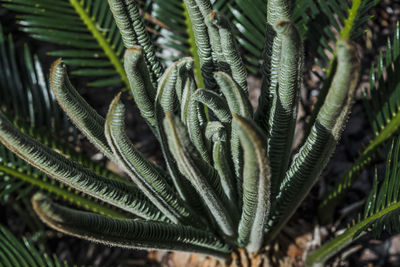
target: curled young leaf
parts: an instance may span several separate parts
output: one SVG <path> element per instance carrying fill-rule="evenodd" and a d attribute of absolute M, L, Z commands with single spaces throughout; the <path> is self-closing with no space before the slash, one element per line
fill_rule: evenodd
<path fill-rule="evenodd" d="M 232 238 L 235 234 L 232 218 L 233 214 L 229 214 L 225 206 L 230 204 L 223 192 L 216 172 L 208 163 L 203 161 L 191 142 L 186 131 L 181 122 L 177 121 L 167 112 L 164 121 L 164 127 L 167 134 L 169 147 L 177 162 L 180 171 L 199 193 L 224 235 Z"/>
<path fill-rule="evenodd" d="M 114 157 L 104 135 L 104 124 L 105 120 L 83 99 L 72 85 L 68 77 L 65 64 L 59 59 L 52 64 L 50 75 L 50 86 L 58 102 L 62 108 L 67 114 L 78 128 L 82 131 L 89 140 L 95 146 L 110 159 L 112 160 Z"/>
<path fill-rule="evenodd" d="M 193 224 L 199 223 L 190 212 L 183 201 L 177 197 L 173 189 L 168 184 L 166 180 L 166 174 L 153 164 L 146 159 L 134 146 L 126 135 L 124 119 L 125 111 L 124 105 L 119 101 L 120 93 L 113 101 L 110 106 L 107 116 L 105 127 L 105 134 L 119 165 L 125 170 L 133 181 L 154 204 L 174 223 Z"/>
<path fill-rule="evenodd" d="M 302 78 L 303 58 L 303 49 L 300 35 L 294 25 L 289 21 L 279 21 L 276 27 L 277 36 L 281 41 L 280 67 L 278 74 L 278 85 L 276 90 L 276 94 L 274 98 L 274 107 L 271 111 L 270 115 L 273 119 L 268 129 L 268 155 L 270 160 L 272 177 L 271 176 L 272 195 L 276 195 L 288 167 L 297 117 L 297 111 Z"/>
<path fill-rule="evenodd" d="M 120 31 L 125 47 L 129 48 L 139 44 L 143 48 L 147 66 L 151 74 L 151 79 L 155 88 L 157 85 L 157 81 L 161 76 L 163 72 L 163 68 L 160 61 L 156 55 L 156 50 L 144 25 L 143 20 L 136 3 L 135 0 L 108 0 L 109 5 L 114 17 L 116 23 Z"/>
<path fill-rule="evenodd" d="M 144 218 L 148 219 L 165 221 L 167 219 L 161 213 L 147 198 L 137 187 L 128 185 L 124 182 L 113 180 L 96 174 L 74 161 L 67 159 L 49 148 L 36 141 L 31 137 L 19 131 L 0 113 L 0 141 L 11 151 L 33 166 L 57 180 L 73 188 L 93 197 L 122 209 Z"/>
<path fill-rule="evenodd" d="M 130 91 L 133 97 L 136 104 L 140 110 L 141 114 L 152 128 L 156 127 L 156 120 L 154 112 L 154 106 L 156 94 L 156 90 L 151 82 L 149 71 L 144 59 L 143 54 L 143 49 L 138 46 L 134 46 L 127 49 L 125 53 L 124 60 L 124 65 L 125 69 L 130 85 Z"/>
<path fill-rule="evenodd" d="M 280 188 L 280 191 L 272 208 L 272 221 L 267 229 L 268 235 L 268 240 L 271 240 L 285 224 L 308 193 L 325 167 L 336 146 L 346 122 L 352 104 L 355 91 L 359 76 L 359 61 L 355 47 L 351 42 L 339 42 L 337 49 L 338 61 L 338 66 L 325 102 L 319 113 L 310 133 L 305 142 L 298 152 L 294 157 L 290 167 Z"/>
<path fill-rule="evenodd" d="M 32 202 L 35 212 L 39 215 L 40 219 L 53 228 L 64 233 L 111 246 L 116 246 L 128 248 L 155 249 L 185 251 L 210 255 L 220 258 L 224 258 L 229 255 L 230 249 L 228 246 L 212 234 L 205 231 L 186 226 L 138 220 L 134 219 L 115 219 L 91 213 L 71 209 L 54 203 L 48 198 L 41 193 L 37 193 L 32 197 Z"/>
<path fill-rule="evenodd" d="M 243 92 L 246 96 L 248 95 L 247 82 L 247 72 L 245 66 L 243 62 L 234 36 L 233 35 L 230 23 L 223 15 L 216 11 L 212 11 L 209 16 L 211 23 L 218 28 L 221 42 L 221 48 L 224 56 L 224 60 L 229 67 L 233 80 L 239 85 Z"/>
<path fill-rule="evenodd" d="M 255 124 L 251 121 L 234 114 L 234 124 L 237 129 L 244 152 L 243 185 L 243 202 L 242 213 L 238 230 L 238 242 L 240 246 L 246 246 L 248 251 L 253 252 L 261 248 L 264 235 L 264 231 L 267 221 L 270 205 L 270 180 L 271 172 L 266 150 L 265 137 Z"/>

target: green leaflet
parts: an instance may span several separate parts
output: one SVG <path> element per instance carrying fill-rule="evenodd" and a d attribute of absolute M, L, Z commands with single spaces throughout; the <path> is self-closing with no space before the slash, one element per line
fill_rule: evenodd
<path fill-rule="evenodd" d="M 149 71 L 144 59 L 143 54 L 143 49 L 139 46 L 132 46 L 127 49 L 125 53 L 124 60 L 124 66 L 126 71 L 130 86 L 130 91 L 133 97 L 135 102 L 139 109 L 143 118 L 146 118 L 147 123 L 152 127 L 153 131 L 156 126 L 156 120 L 154 112 L 154 105 L 156 94 L 156 90 L 151 82 Z"/>
<path fill-rule="evenodd" d="M 8 229 L 1 225 L 0 226 L 0 266 L 13 266 L 36 267 L 45 267 L 62 266 L 66 267 L 71 266 L 65 261 L 63 262 L 54 256 L 50 258 L 47 253 L 42 253 L 26 239 L 24 237 L 22 242 L 15 237 Z"/>
<path fill-rule="evenodd" d="M 24 181 L 32 185 L 57 197 L 80 208 L 104 215 L 116 218 L 128 218 L 130 216 L 124 212 L 114 207 L 110 207 L 106 204 L 97 200 L 94 200 L 85 195 L 78 194 L 73 191 L 71 193 L 71 188 L 59 183 L 54 183 L 53 179 L 48 177 L 43 174 L 36 171 L 32 173 L 28 170 L 24 171 L 22 167 L 15 166 L 8 161 L 8 165 L 5 161 L 4 164 L 0 164 L 0 178 L 4 179 L 4 183 L 8 183 L 1 191 L 1 195 L 5 194 L 9 194 L 13 191 L 20 192 L 20 187 L 13 189 L 13 184 L 7 178 L 8 175 L 16 179 Z M 5 160 L 2 157 L 1 160 Z"/>
<path fill-rule="evenodd" d="M 268 150 L 268 155 L 270 160 L 272 180 L 271 184 L 272 188 L 272 195 L 274 196 L 278 193 L 280 185 L 285 175 L 289 162 L 297 116 L 297 110 L 302 79 L 303 59 L 303 51 L 301 38 L 295 26 L 289 21 L 279 21 L 275 27 L 277 34 L 277 38 L 280 39 L 282 45 L 281 50 L 278 77 L 278 86 L 277 84 L 274 100 L 274 107 L 271 111 L 270 115 L 274 121 L 269 127 Z"/>
<path fill-rule="evenodd" d="M 319 208 L 319 215 L 324 223 L 330 220 L 333 214 L 334 208 L 342 199 L 342 198 L 359 176 L 358 174 L 377 156 L 379 150 L 385 142 L 393 136 L 397 132 L 400 125 L 400 97 L 399 99 L 400 88 L 400 27 L 398 22 L 392 41 L 388 40 L 385 56 L 381 53 L 378 57 L 376 70 L 374 63 L 371 67 L 370 76 L 370 90 L 371 96 L 368 98 L 365 91 L 364 100 L 365 108 L 371 125 L 375 135 L 356 160 L 353 166 L 344 174 L 331 191 L 326 194 Z"/>
<path fill-rule="evenodd" d="M 393 140 L 392 145 L 387 157 L 387 162 L 386 166 L 385 177 L 380 186 L 379 192 L 377 184 L 378 179 L 376 169 L 374 180 L 373 187 L 365 204 L 363 217 L 359 215 L 357 223 L 353 221 L 353 225 L 340 235 L 327 242 L 321 247 L 309 254 L 306 260 L 307 266 L 323 266 L 325 261 L 331 257 L 370 230 L 375 237 L 379 237 L 384 230 L 391 234 L 400 230 L 398 220 L 400 213 L 399 193 L 400 186 L 400 182 L 398 178 L 400 164 L 399 160 L 400 144 L 400 140 L 397 136 L 396 146 L 394 147 L 395 141 Z M 394 150 L 394 156 L 392 156 Z"/>
<path fill-rule="evenodd" d="M 125 47 L 129 48 L 139 44 L 143 48 L 147 66 L 151 74 L 151 79 L 153 84 L 156 88 L 158 79 L 160 78 L 163 72 L 163 68 L 160 61 L 156 56 L 156 51 L 154 45 L 153 45 L 147 32 L 135 0 L 108 0 L 109 5 L 114 17 L 114 19 L 120 31 Z"/>
<path fill-rule="evenodd" d="M 140 190 L 133 186 L 129 186 L 125 183 L 116 181 L 100 176 L 55 152 L 36 141 L 29 136 L 20 132 L 0 113 L 0 141 L 11 151 L 30 164 L 46 174 L 61 182 L 86 194 L 94 197 L 122 209 L 142 217 L 155 220 L 165 220 L 165 218 L 157 209 L 154 205 L 147 200 Z"/>
<path fill-rule="evenodd" d="M 75 210 L 57 205 L 43 195 L 38 193 L 32 199 L 32 203 L 35 210 L 43 221 L 55 229 L 62 232 L 82 238 L 112 246 L 117 246 L 129 248 L 175 250 L 186 251 L 211 255 L 221 258 L 225 258 L 230 251 L 230 248 L 216 237 L 210 233 L 190 227 L 185 226 L 138 220 L 120 219 L 114 219 L 103 216 Z"/>
<path fill-rule="evenodd" d="M 66 50 L 59 50 L 47 52 L 52 56 L 61 57 L 77 67 L 71 74 L 87 76 L 96 79 L 87 86 L 108 86 L 113 85 L 129 87 L 128 81 L 124 71 L 121 57 L 124 49 L 120 34 L 116 29 L 107 1 L 75 0 L 62 0 L 49 2 L 48 0 L 2 0 L 5 7 L 17 13 L 17 23 L 20 27 L 20 30 L 27 33 L 32 37 L 41 41 L 67 46 Z M 97 64 L 101 64 L 105 66 L 99 71 Z"/>
<path fill-rule="evenodd" d="M 208 164 L 202 160 L 191 143 L 183 126 L 179 121 L 173 119 L 169 113 L 166 113 L 166 117 L 164 120 L 164 126 L 165 130 L 168 135 L 168 141 L 169 147 L 177 162 L 180 171 L 199 193 L 224 235 L 232 238 L 235 234 L 232 217 L 236 214 L 229 214 L 225 206 L 230 204 L 225 196 L 221 191 L 221 186 L 216 171 Z"/>
<path fill-rule="evenodd" d="M 310 134 L 299 151 L 294 157 L 290 167 L 282 184 L 277 198 L 272 207 L 272 220 L 269 224 L 267 230 L 267 241 L 271 240 L 284 225 L 307 194 L 319 176 L 336 146 L 338 140 L 342 131 L 352 104 L 353 98 L 359 75 L 359 64 L 354 45 L 348 42 L 340 42 L 337 49 L 338 59 L 338 67 L 325 103 L 320 111 Z"/>
<path fill-rule="evenodd" d="M 59 59 L 53 63 L 50 74 L 50 85 L 54 94 L 56 97 L 58 102 L 62 108 L 67 114 L 78 128 L 82 131 L 89 140 L 95 146 L 110 159 L 113 159 L 114 157 L 104 135 L 104 125 L 105 121 L 79 94 L 70 82 L 67 73 L 65 64 Z"/>
<path fill-rule="evenodd" d="M 239 234 L 238 239 L 239 246 L 245 246 L 249 252 L 253 252 L 259 250 L 262 245 L 264 235 L 263 235 L 266 224 L 270 206 L 270 180 L 271 172 L 266 149 L 265 138 L 261 132 L 253 122 L 242 117 L 234 115 L 234 124 L 237 128 L 240 139 L 244 152 L 243 183 L 243 209 L 238 231 Z"/>
<path fill-rule="evenodd" d="M 146 159 L 134 146 L 130 141 L 125 132 L 125 125 L 124 121 L 125 109 L 123 104 L 119 101 L 120 94 L 115 97 L 111 104 L 107 116 L 105 130 L 105 134 L 109 144 L 112 149 L 114 154 L 118 160 L 119 165 L 126 171 L 134 182 L 145 195 L 174 223 L 193 224 L 201 224 L 190 212 L 183 201 L 177 197 L 173 189 L 167 183 L 166 174 L 153 164 Z"/>
<path fill-rule="evenodd" d="M 222 52 L 224 57 L 221 63 L 227 63 L 229 67 L 230 72 L 234 81 L 238 84 L 243 91 L 246 96 L 248 95 L 247 82 L 247 72 L 242 60 L 241 56 L 234 37 L 232 31 L 229 21 L 221 14 L 215 11 L 209 15 L 212 23 L 218 28 L 219 32 L 220 39 Z"/>

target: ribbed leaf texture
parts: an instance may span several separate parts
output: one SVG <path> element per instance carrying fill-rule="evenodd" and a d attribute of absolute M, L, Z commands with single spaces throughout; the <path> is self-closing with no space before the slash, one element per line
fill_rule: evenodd
<path fill-rule="evenodd" d="M 159 55 L 141 15 L 138 3 L 133 0 L 108 0 L 110 11 L 97 2 L 72 0 L 56 3 L 67 16 L 73 16 L 77 10 L 88 26 L 99 19 L 102 11 L 106 20 L 113 14 L 112 29 L 119 30 L 118 47 L 125 46 L 124 65 L 120 63 L 123 47 L 116 51 L 108 43 L 114 36 L 109 36 L 100 43 L 108 60 L 115 57 L 124 69 L 124 80 L 142 115 L 159 141 L 166 165 L 166 170 L 146 159 L 127 137 L 125 126 L 125 109 L 119 94 L 111 104 L 106 118 L 102 118 L 79 94 L 72 85 L 67 75 L 68 58 L 56 61 L 51 69 L 50 84 L 59 104 L 79 130 L 109 159 L 119 165 L 133 183 L 110 179 L 52 150 L 16 128 L 5 116 L 0 116 L 0 141 L 17 155 L 46 174 L 75 189 L 141 218 L 118 219 L 63 207 L 39 193 L 32 198 L 34 208 L 44 222 L 62 232 L 106 244 L 134 248 L 179 250 L 206 254 L 224 259 L 242 247 L 249 252 L 257 252 L 278 234 L 314 185 L 334 150 L 348 117 L 359 75 L 359 64 L 354 45 L 350 40 L 369 5 L 364 2 L 354 1 L 352 7 L 343 4 L 346 15 L 338 14 L 339 21 L 345 18 L 340 40 L 333 39 L 336 51 L 325 102 L 317 112 L 304 144 L 291 161 L 291 150 L 303 70 L 303 39 L 309 32 L 312 15 L 322 11 L 322 3 L 313 6 L 311 1 L 255 0 L 256 5 L 243 1 L 176 0 L 156 1 L 154 12 L 163 39 L 173 42 L 175 49 L 191 53 L 194 58 L 184 57 L 165 68 L 160 58 L 172 58 L 167 52 Z M 254 114 L 249 98 L 246 67 L 244 61 L 262 69 L 263 80 L 258 111 Z M 80 43 L 91 44 L 88 36 L 102 39 L 93 32 L 76 35 Z M 44 12 L 57 13 L 47 0 L 38 0 L 46 3 Z M 24 0 L 19 0 L 10 7 L 31 5 Z M 110 67 L 96 60 L 96 68 L 105 69 Z M 244 60 L 241 55 L 244 50 L 251 54 Z M 52 38 L 58 36 L 58 28 Z"/>
<path fill-rule="evenodd" d="M 380 54 L 377 60 L 377 64 L 371 65 L 370 82 L 370 87 L 369 91 L 364 90 L 364 104 L 370 123 L 375 135 L 356 160 L 353 166 L 347 170 L 331 191 L 326 194 L 319 208 L 321 219 L 325 222 L 329 221 L 333 213 L 334 208 L 357 179 L 361 171 L 375 158 L 385 142 L 393 136 L 397 132 L 400 125 L 400 101 L 400 27 L 398 23 L 393 39 L 388 41 L 385 54 Z"/>
<path fill-rule="evenodd" d="M 208 254 L 223 258 L 230 252 L 230 248 L 210 233 L 190 227 L 173 224 L 167 224 L 129 219 L 114 219 L 99 215 L 74 210 L 60 206 L 54 203 L 49 199 L 39 193 L 33 197 L 32 202 L 35 210 L 43 221 L 55 228 L 63 232 L 109 245 L 131 248 L 166 249 L 173 247 L 177 250 L 186 251 L 191 251 L 199 253 Z"/>
<path fill-rule="evenodd" d="M 324 262 L 361 236 L 369 232 L 376 238 L 380 236 L 384 231 L 390 234 L 400 231 L 399 223 L 400 207 L 399 201 L 400 183 L 399 177 L 400 165 L 399 157 L 400 149 L 400 137 L 393 138 L 391 147 L 387 157 L 386 168 L 383 181 L 380 183 L 378 191 L 378 176 L 376 170 L 372 189 L 368 198 L 365 204 L 363 215 L 359 215 L 357 222 L 353 221 L 352 225 L 343 233 L 328 242 L 320 248 L 310 254 L 307 258 L 307 266 L 323 266 Z"/>

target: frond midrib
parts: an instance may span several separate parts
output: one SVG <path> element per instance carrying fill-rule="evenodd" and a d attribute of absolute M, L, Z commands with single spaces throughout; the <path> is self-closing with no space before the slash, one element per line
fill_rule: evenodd
<path fill-rule="evenodd" d="M 123 65 L 119 56 L 115 51 L 103 34 L 98 30 L 95 22 L 83 6 L 81 1 L 75 0 L 69 0 L 71 4 L 79 15 L 82 20 L 92 35 L 97 41 L 100 46 L 120 76 L 126 88 L 129 88 L 129 82 L 125 73 Z"/>
<path fill-rule="evenodd" d="M 347 246 L 350 242 L 354 241 L 355 235 L 362 229 L 380 218 L 397 209 L 400 208 L 400 202 L 393 202 L 388 205 L 383 209 L 368 217 L 360 221 L 354 225 L 342 234 L 338 236 L 332 240 L 328 242 L 319 249 L 312 253 L 307 259 L 306 266 L 312 266 L 312 264 L 323 262 L 324 260 L 328 258 L 331 253 L 339 250 Z M 364 232 L 356 237 L 360 237 Z"/>

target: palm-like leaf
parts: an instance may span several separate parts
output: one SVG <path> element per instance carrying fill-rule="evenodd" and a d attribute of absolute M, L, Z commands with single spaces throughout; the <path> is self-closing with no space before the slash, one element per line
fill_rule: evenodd
<path fill-rule="evenodd" d="M 374 64 L 371 68 L 370 81 L 370 95 L 364 93 L 364 100 L 365 108 L 375 135 L 370 141 L 368 146 L 362 151 L 352 167 L 347 171 L 330 192 L 328 192 L 320 206 L 320 212 L 321 218 L 325 221 L 329 220 L 333 210 L 340 200 L 356 180 L 360 172 L 374 159 L 382 145 L 395 134 L 400 126 L 399 96 L 400 92 L 400 25 L 398 24 L 392 41 L 388 40 L 385 58 L 381 53 L 379 57 L 376 70 Z"/>
<path fill-rule="evenodd" d="M 8 229 L 1 225 L 0 226 L 0 264 L 3 266 L 20 266 L 43 267 L 62 266 L 67 267 L 71 265 L 64 261 L 64 263 L 55 256 L 51 257 L 48 253 L 44 253 L 24 238 L 22 242 L 15 237 Z"/>
<path fill-rule="evenodd" d="M 400 181 L 399 177 L 400 171 L 399 153 L 400 151 L 400 138 L 396 138 L 396 146 L 394 139 L 387 159 L 385 177 L 378 192 L 377 179 L 377 171 L 375 174 L 373 188 L 366 202 L 363 215 L 358 217 L 357 224 L 353 220 L 353 225 L 342 234 L 328 242 L 320 248 L 310 254 L 307 259 L 308 266 L 322 266 L 324 262 L 359 237 L 370 231 L 377 237 L 385 230 L 391 233 L 400 231 L 399 223 L 400 205 L 399 199 Z"/>
<path fill-rule="evenodd" d="M 109 7 L 107 1 L 94 1 L 62 0 L 54 2 L 46 0 L 38 0 L 33 2 L 29 0 L 2 0 L 6 8 L 18 12 L 18 22 L 21 26 L 21 30 L 40 40 L 54 43 L 64 45 L 65 49 L 48 52 L 50 55 L 63 58 L 68 65 L 76 67 L 72 72 L 72 75 L 93 77 L 95 79 L 88 84 L 97 87 L 116 85 L 129 88 L 128 81 L 123 67 L 122 58 L 125 48 Z"/>

